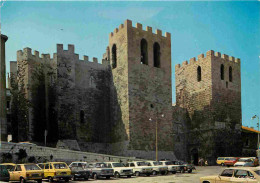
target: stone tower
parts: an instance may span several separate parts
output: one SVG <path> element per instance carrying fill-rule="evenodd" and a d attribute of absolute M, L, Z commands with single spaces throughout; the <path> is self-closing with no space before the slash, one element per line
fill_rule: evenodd
<path fill-rule="evenodd" d="M 175 66 L 176 84 L 176 99 L 177 105 L 188 110 L 191 121 L 191 131 L 190 135 L 198 136 L 190 139 L 197 139 L 190 143 L 190 150 L 196 152 L 197 147 L 203 156 L 201 144 L 204 144 L 206 149 L 211 152 L 204 152 L 207 153 L 212 153 L 212 157 L 223 155 L 235 155 L 239 153 L 235 144 L 239 143 L 237 140 L 241 132 L 241 86 L 240 63 L 240 59 L 223 54 L 222 55 L 218 52 L 208 51 L 204 57 L 204 54 L 199 55 L 197 61 L 196 58 L 191 58 L 189 63 L 185 60 L 181 67 L 180 64 Z M 203 138 L 204 135 L 209 137 L 207 138 Z M 233 142 L 226 142 L 230 139 Z M 202 134 L 201 138 L 197 137 Z M 233 134 L 235 138 L 231 138 Z M 228 136 L 229 138 L 223 139 Z"/>
<path fill-rule="evenodd" d="M 5 141 L 7 137 L 7 129 L 6 112 L 6 73 L 5 54 L 5 43 L 8 39 L 8 37 L 4 35 L 1 35 L 0 52 L 1 53 L 0 58 L 0 107 L 1 105 L 0 112 L 0 126 L 1 140 Z"/>
<path fill-rule="evenodd" d="M 171 76 L 171 34 L 166 32 L 162 37 L 162 31 L 157 29 L 154 34 L 151 27 L 146 27 L 146 30 L 143 30 L 142 25 L 137 22 L 136 27 L 132 27 L 132 21 L 127 20 L 111 33 L 109 37 L 109 50 L 107 53 L 111 65 L 113 86 L 111 94 L 112 106 L 118 106 L 117 109 L 112 109 L 115 113 L 112 117 L 112 122 L 116 120 L 113 134 L 118 134 L 114 140 L 126 141 L 130 144 L 126 147 L 130 150 L 149 151 L 155 151 L 155 145 L 156 121 L 158 122 L 158 150 L 166 152 L 173 151 L 172 132 L 172 109 Z"/>

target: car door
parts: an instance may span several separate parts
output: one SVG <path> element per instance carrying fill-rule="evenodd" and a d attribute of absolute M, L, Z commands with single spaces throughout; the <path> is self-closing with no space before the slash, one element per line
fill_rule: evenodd
<path fill-rule="evenodd" d="M 240 170 L 236 170 L 234 171 L 234 175 L 231 180 L 231 181 L 237 183 L 246 183 L 250 180 L 250 176 L 252 181 L 253 176 L 252 178 L 253 175 L 249 172 L 248 171 L 239 169 Z"/>
<path fill-rule="evenodd" d="M 13 176 L 12 180 L 17 181 L 21 180 L 20 179 L 20 176 L 22 172 L 21 165 L 17 165 L 13 174 Z"/>
<path fill-rule="evenodd" d="M 13 166 L 10 170 L 9 172 L 10 176 L 10 181 L 14 180 L 15 178 L 15 172 L 16 166 Z"/>
<path fill-rule="evenodd" d="M 231 183 L 231 178 L 232 180 L 234 170 L 232 169 L 226 169 L 217 177 L 216 178 L 216 183 Z"/>

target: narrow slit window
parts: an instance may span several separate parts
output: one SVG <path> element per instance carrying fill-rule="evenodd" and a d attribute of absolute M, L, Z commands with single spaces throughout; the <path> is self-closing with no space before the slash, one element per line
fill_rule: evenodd
<path fill-rule="evenodd" d="M 116 68 L 117 66 L 117 49 L 115 43 L 112 47 L 112 68 Z"/>
<path fill-rule="evenodd" d="M 232 82 L 233 81 L 232 72 L 232 67 L 230 65 L 229 70 L 229 81 Z"/>
<path fill-rule="evenodd" d="M 144 64 L 148 65 L 148 54 L 147 47 L 148 49 L 147 43 L 148 42 L 144 39 L 142 39 L 141 42 L 141 64 Z"/>
<path fill-rule="evenodd" d="M 156 67 L 160 68 L 160 46 L 157 42 L 155 43 L 154 44 L 153 48 L 154 54 L 154 67 Z"/>
<path fill-rule="evenodd" d="M 201 68 L 202 67 L 198 66 L 197 71 L 197 81 L 200 82 L 201 80 Z"/>
<path fill-rule="evenodd" d="M 225 65 L 221 64 L 220 71 L 221 76 L 221 80 L 224 80 L 224 66 Z"/>
<path fill-rule="evenodd" d="M 80 112 L 80 122 L 83 123 L 85 122 L 85 120 L 84 117 L 85 119 L 84 112 L 82 109 Z"/>

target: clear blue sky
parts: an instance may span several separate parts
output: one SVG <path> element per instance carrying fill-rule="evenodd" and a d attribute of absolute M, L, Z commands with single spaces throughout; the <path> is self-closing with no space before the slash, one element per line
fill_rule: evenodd
<path fill-rule="evenodd" d="M 9 61 L 16 60 L 16 51 L 28 47 L 40 51 L 40 53 L 52 53 L 56 52 L 56 43 L 63 43 L 67 49 L 67 44 L 75 44 L 75 53 L 101 59 L 108 43 L 108 34 L 112 31 L 127 19 L 133 20 L 133 24 L 139 22 L 146 26 L 152 26 L 154 31 L 157 27 L 164 32 L 166 31 L 172 34 L 173 98 L 173 102 L 175 102 L 175 88 L 174 65 L 190 58 L 196 56 L 209 50 L 215 50 L 241 59 L 242 97 L 242 107 L 243 125 L 252 126 L 256 127 L 256 121 L 252 121 L 251 118 L 254 114 L 260 115 L 260 71 L 260 1 L 250 2 L 15 2 L 6 1 L 1 11 L 2 33 L 9 37 L 6 47 L 7 73 L 9 70 Z"/>

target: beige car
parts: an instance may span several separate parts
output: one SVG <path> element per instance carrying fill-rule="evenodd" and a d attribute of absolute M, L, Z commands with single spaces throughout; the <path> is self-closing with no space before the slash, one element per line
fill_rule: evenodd
<path fill-rule="evenodd" d="M 222 173 L 219 175 L 208 176 L 202 177 L 200 179 L 200 183 L 260 183 L 260 167 L 235 167 L 233 168 L 228 168 L 224 169 Z"/>

